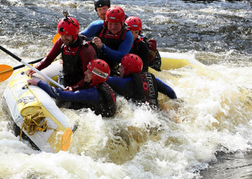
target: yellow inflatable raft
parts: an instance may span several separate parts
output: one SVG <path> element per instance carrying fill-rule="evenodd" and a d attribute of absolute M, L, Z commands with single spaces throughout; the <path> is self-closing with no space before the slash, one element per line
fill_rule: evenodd
<path fill-rule="evenodd" d="M 48 152 L 57 152 L 61 150 L 66 151 L 69 147 L 71 139 L 72 131 L 69 126 L 69 120 L 56 105 L 54 100 L 45 92 L 37 86 L 27 85 L 27 81 L 29 77 L 25 74 L 27 67 L 14 72 L 6 89 L 3 96 L 3 100 L 5 104 L 6 110 L 10 115 L 14 122 L 20 129 L 21 134 L 25 133 L 28 137 L 40 150 Z M 203 65 L 188 55 L 184 56 L 180 54 L 175 54 L 164 52 L 160 52 L 162 59 L 161 64 L 161 70 L 169 70 L 184 67 L 190 65 Z M 62 64 L 58 61 L 56 61 L 46 69 L 41 72 L 51 78 L 57 75 L 62 68 Z M 46 82 L 44 78 L 38 75 L 37 77 Z M 151 72 L 155 70 L 150 68 Z"/>
<path fill-rule="evenodd" d="M 159 52 L 161 57 L 161 68 L 160 66 L 161 71 L 164 70 L 169 70 L 176 69 L 184 67 L 191 65 L 192 66 L 196 65 L 199 66 L 204 66 L 203 64 L 196 60 L 195 59 L 194 54 L 189 54 L 183 53 L 185 54 L 179 53 L 161 52 Z M 153 69 L 149 67 L 149 71 L 152 72 L 158 72 Z"/>
<path fill-rule="evenodd" d="M 27 81 L 29 77 L 25 74 L 26 68 L 22 68 L 24 69 L 14 72 L 6 89 L 3 96 L 3 101 L 5 104 L 5 109 L 15 123 L 20 129 L 21 134 L 25 133 L 32 142 L 41 150 L 47 152 L 57 152 L 61 150 L 66 151 L 70 144 L 72 132 L 69 126 L 69 120 L 56 105 L 54 100 L 45 92 L 37 86 L 27 85 Z"/>

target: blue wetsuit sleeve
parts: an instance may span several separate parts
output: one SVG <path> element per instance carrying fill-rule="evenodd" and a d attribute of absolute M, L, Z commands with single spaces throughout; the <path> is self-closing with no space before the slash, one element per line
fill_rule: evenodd
<path fill-rule="evenodd" d="M 124 95 L 125 87 L 127 83 L 133 79 L 133 78 L 130 77 L 124 78 L 117 77 L 111 76 L 107 79 L 106 83 L 117 93 L 121 95 Z"/>
<path fill-rule="evenodd" d="M 127 31 L 125 35 L 125 37 L 123 41 L 118 48 L 118 50 L 113 50 L 104 44 L 103 45 L 101 49 L 104 54 L 105 55 L 110 59 L 113 61 L 120 63 L 123 56 L 124 56 L 130 52 L 133 42 L 133 36 L 131 32 L 132 31 Z"/>
<path fill-rule="evenodd" d="M 53 98 L 55 98 L 59 100 L 73 102 L 91 101 L 97 101 L 99 93 L 99 91 L 95 88 L 84 89 L 73 92 L 68 91 L 64 91 L 58 88 L 53 87 L 41 81 L 39 81 L 37 85 L 38 86 L 46 92 Z"/>
<path fill-rule="evenodd" d="M 169 86 L 156 77 L 158 87 L 158 91 L 166 95 L 170 98 L 173 99 L 177 99 L 177 97 L 175 91 Z"/>
<path fill-rule="evenodd" d="M 96 20 L 89 24 L 89 26 L 83 30 L 83 31 L 78 34 L 83 35 L 84 35 L 89 38 L 93 38 L 96 32 L 98 32 L 103 26 L 103 22 L 105 21 L 101 20 Z"/>

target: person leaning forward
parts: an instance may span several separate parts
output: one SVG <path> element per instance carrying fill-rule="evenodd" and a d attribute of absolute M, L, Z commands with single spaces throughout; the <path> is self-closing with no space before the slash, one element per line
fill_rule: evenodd
<path fill-rule="evenodd" d="M 62 54 L 63 68 L 63 76 L 64 82 L 60 83 L 65 86 L 64 90 L 69 91 L 75 91 L 83 88 L 85 84 L 84 81 L 85 75 L 84 73 L 87 69 L 87 65 L 91 60 L 95 58 L 95 52 L 94 48 L 90 44 L 90 42 L 86 42 L 85 37 L 79 36 L 79 25 L 78 21 L 74 18 L 66 14 L 64 18 L 60 20 L 57 27 L 57 31 L 60 35 L 60 37 L 55 43 L 50 51 L 47 55 L 39 64 L 35 66 L 39 71 L 49 66 L 60 53 Z M 30 69 L 25 73 L 30 76 L 36 72 Z"/>
<path fill-rule="evenodd" d="M 42 81 L 36 78 L 32 78 L 27 81 L 29 85 L 34 85 L 38 86 L 48 93 L 49 95 L 62 103 L 67 102 L 71 102 L 70 108 L 76 109 L 85 108 L 89 108 L 94 111 L 97 115 L 101 114 L 104 117 L 113 117 L 116 112 L 116 93 L 112 89 L 106 82 L 106 81 L 110 74 L 110 69 L 107 63 L 100 59 L 95 59 L 88 63 L 87 68 L 85 72 L 85 76 L 84 81 L 86 84 L 84 89 L 79 90 L 75 92 L 69 91 L 64 91 L 58 88 L 53 87 Z"/>
<path fill-rule="evenodd" d="M 119 68 L 120 77 L 108 77 L 107 83 L 120 95 L 124 96 L 128 100 L 134 101 L 137 105 L 141 105 L 144 103 L 148 103 L 151 108 L 155 109 L 159 108 L 158 101 L 158 92 L 160 92 L 172 99 L 176 99 L 177 97 L 175 91 L 170 87 L 157 78 L 150 72 L 142 72 L 143 63 L 141 58 L 135 54 L 128 54 L 123 57 L 121 61 L 121 65 Z"/>

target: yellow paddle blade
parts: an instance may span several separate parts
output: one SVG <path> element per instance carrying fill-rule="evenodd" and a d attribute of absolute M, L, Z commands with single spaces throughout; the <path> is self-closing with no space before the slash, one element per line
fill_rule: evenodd
<path fill-rule="evenodd" d="M 58 33 L 56 33 L 52 40 L 52 42 L 54 45 L 56 41 L 60 38 L 60 34 Z"/>
<path fill-rule="evenodd" d="M 63 151 L 67 151 L 70 146 L 71 141 L 71 137 L 73 133 L 70 127 L 67 127 L 62 136 L 62 142 L 61 140 L 62 145 L 62 149 Z"/>
<path fill-rule="evenodd" d="M 8 65 L 0 65 L 0 82 L 5 81 L 7 79 L 12 75 L 13 71 L 13 67 L 12 67 Z"/>

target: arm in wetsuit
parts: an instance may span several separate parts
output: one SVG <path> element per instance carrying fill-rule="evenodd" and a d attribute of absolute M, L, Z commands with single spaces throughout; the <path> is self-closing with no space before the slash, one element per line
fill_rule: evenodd
<path fill-rule="evenodd" d="M 116 62 L 120 63 L 123 56 L 124 56 L 129 53 L 133 43 L 133 36 L 131 32 L 132 31 L 127 31 L 125 35 L 124 41 L 119 45 L 118 50 L 112 50 L 112 49 L 108 47 L 104 44 L 103 45 L 101 49 L 104 54 L 105 55 L 110 59 Z"/>
<path fill-rule="evenodd" d="M 130 83 L 134 79 L 131 77 L 124 78 L 116 77 L 109 77 L 107 81 L 106 81 L 112 88 L 113 89 L 119 94 L 125 96 L 128 89 L 126 89 Z M 176 99 L 177 97 L 175 91 L 169 86 L 160 80 L 156 77 L 157 82 L 158 86 L 158 91 L 168 96 L 168 97 L 172 99 Z"/>
<path fill-rule="evenodd" d="M 74 92 L 68 91 L 64 91 L 60 89 L 56 88 L 53 87 L 41 81 L 40 80 L 37 84 L 37 86 L 38 86 L 46 92 L 53 98 L 63 101 L 74 102 L 94 101 L 96 101 L 98 100 L 99 91 L 95 88 L 84 89 Z"/>
<path fill-rule="evenodd" d="M 129 53 L 133 43 L 133 36 L 131 32 L 132 31 L 127 31 L 125 35 L 124 41 L 122 42 L 118 48 L 118 50 L 113 50 L 107 46 L 103 43 L 101 50 L 110 60 L 120 63 L 122 57 Z M 79 33 L 82 35 L 84 35 L 89 38 L 93 38 L 96 33 L 103 28 L 103 25 L 104 21 L 102 20 L 99 20 L 92 22 L 88 27 L 81 32 Z"/>
<path fill-rule="evenodd" d="M 170 98 L 173 99 L 177 99 L 177 97 L 175 92 L 172 88 L 156 77 L 157 82 L 158 86 L 158 91 L 166 95 Z"/>
<path fill-rule="evenodd" d="M 111 76 L 107 79 L 106 83 L 117 93 L 124 96 L 125 94 L 125 88 L 128 83 L 129 82 L 133 80 L 133 78 L 131 77 L 123 78 Z"/>
<path fill-rule="evenodd" d="M 97 20 L 92 22 L 89 24 L 90 25 L 78 34 L 83 35 L 90 39 L 92 39 L 96 33 L 100 30 L 101 30 L 101 29 L 103 26 L 104 21 L 102 20 Z"/>

